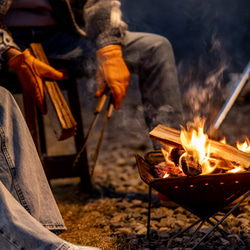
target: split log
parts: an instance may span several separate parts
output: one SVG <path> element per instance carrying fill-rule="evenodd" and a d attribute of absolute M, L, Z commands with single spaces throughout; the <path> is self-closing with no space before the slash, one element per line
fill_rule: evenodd
<path fill-rule="evenodd" d="M 210 154 L 211 159 L 210 162 L 213 168 L 213 163 L 214 161 L 214 166 L 216 166 L 216 169 L 219 169 L 223 171 L 226 171 L 234 169 L 237 164 L 233 163 L 233 162 L 223 158 L 219 156 L 214 154 Z"/>
<path fill-rule="evenodd" d="M 76 133 L 77 122 L 76 122 L 60 89 L 56 81 L 50 80 L 45 80 L 44 82 L 45 100 L 49 118 L 50 118 L 55 134 L 58 140 L 63 140 L 75 135 Z M 41 45 L 42 44 L 36 43 L 31 43 L 30 46 L 31 53 L 38 59 L 44 62 L 49 65 L 49 63 Z"/>
<path fill-rule="evenodd" d="M 244 168 L 248 168 L 250 165 L 250 154 L 248 153 L 243 152 L 234 147 L 227 144 L 224 144 L 210 139 L 209 141 L 210 145 L 210 153 L 216 154 L 225 159 L 234 162 L 240 162 L 240 163 Z M 182 131 L 174 129 L 164 125 L 157 125 L 149 134 L 150 138 L 168 146 L 170 145 L 172 146 L 176 146 L 181 147 L 180 132 Z"/>

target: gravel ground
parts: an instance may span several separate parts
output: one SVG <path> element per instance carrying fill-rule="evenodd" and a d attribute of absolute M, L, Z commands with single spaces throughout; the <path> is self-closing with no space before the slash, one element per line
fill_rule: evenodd
<path fill-rule="evenodd" d="M 127 96 L 120 111 L 115 111 L 107 125 L 97 163 L 92 178 L 94 192 L 93 197 L 87 197 L 79 188 L 79 178 L 71 178 L 52 180 L 51 187 L 68 229 L 60 237 L 77 244 L 96 246 L 107 249 L 181 249 L 188 238 L 193 233 L 193 229 L 182 237 L 178 237 L 167 247 L 167 240 L 182 228 L 184 228 L 197 219 L 194 215 L 179 206 L 175 208 L 167 208 L 161 205 L 155 190 L 152 195 L 151 230 L 151 236 L 154 240 L 149 242 L 146 237 L 147 227 L 148 186 L 140 179 L 135 160 L 135 154 L 143 155 L 147 152 L 153 150 L 152 143 L 148 135 L 148 130 L 145 124 L 135 77 L 129 87 Z M 250 215 L 250 206 L 245 205 L 235 214 L 228 217 L 225 223 L 230 229 L 229 238 L 223 237 L 217 229 L 209 236 L 207 241 L 201 244 L 200 249 L 250 249 L 250 227 L 249 223 Z M 234 144 L 236 138 L 245 135 L 250 138 L 248 126 L 250 107 L 249 96 L 241 96 L 231 110 L 221 126 L 221 131 L 226 137 L 229 143 Z M 90 80 L 84 88 L 81 81 L 79 87 L 82 94 L 83 116 L 86 132 L 93 117 L 93 112 L 96 102 L 93 98 L 92 84 Z M 58 143 L 53 142 L 53 135 L 49 134 L 51 154 L 60 152 L 64 153 L 75 151 L 69 140 Z M 103 117 L 100 117 L 97 126 L 88 143 L 88 153 L 90 166 L 92 166 L 92 159 L 101 127 Z M 211 227 L 206 224 L 190 245 L 194 245 Z M 188 107 L 184 107 L 188 115 Z M 220 219 L 224 214 L 219 214 Z M 219 106 L 213 109 L 218 110 Z"/>

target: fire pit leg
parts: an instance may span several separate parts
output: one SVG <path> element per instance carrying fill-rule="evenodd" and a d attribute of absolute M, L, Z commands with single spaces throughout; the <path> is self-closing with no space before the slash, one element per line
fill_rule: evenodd
<path fill-rule="evenodd" d="M 173 236 L 168 240 L 167 247 L 169 247 L 169 244 L 170 246 L 172 240 L 182 234 L 190 229 L 202 221 L 202 219 L 200 219 L 198 220 L 191 225 L 187 227 L 178 233 Z"/>
<path fill-rule="evenodd" d="M 218 230 L 225 236 L 229 234 L 230 233 L 226 227 L 222 222 L 221 225 L 223 228 L 219 228 L 218 226 L 217 230 Z M 207 222 L 214 227 L 215 225 L 208 217 Z M 212 218 L 218 222 L 220 221 L 216 218 L 217 217 L 212 216 Z"/>
<path fill-rule="evenodd" d="M 152 188 L 150 184 L 149 186 L 148 201 L 148 214 L 147 229 L 147 239 L 150 240 L 151 240 L 150 237 L 150 225 L 151 209 L 151 200 Z"/>
<path fill-rule="evenodd" d="M 169 244 L 171 240 L 177 237 L 190 229 L 196 225 L 203 220 L 201 219 L 198 220 L 191 225 L 187 227 L 178 233 L 173 236 L 169 239 L 169 243 L 167 244 Z"/>
<path fill-rule="evenodd" d="M 202 221 L 198 227 L 193 234 L 186 243 L 184 247 L 183 246 L 183 250 L 186 249 L 186 248 L 194 237 L 198 232 L 205 222 L 207 220 L 202 220 Z"/>
<path fill-rule="evenodd" d="M 208 231 L 201 239 L 192 249 L 192 250 L 199 246 L 202 241 L 207 238 L 208 235 L 210 235 L 210 233 L 220 225 L 232 212 L 250 195 L 250 189 L 243 197 L 229 212 L 219 221 L 218 222 L 215 226 Z"/>

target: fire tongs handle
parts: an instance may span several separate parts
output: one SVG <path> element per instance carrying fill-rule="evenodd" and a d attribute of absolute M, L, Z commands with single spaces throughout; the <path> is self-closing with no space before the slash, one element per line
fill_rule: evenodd
<path fill-rule="evenodd" d="M 100 98 L 99 102 L 98 102 L 94 112 L 94 118 L 90 126 L 87 134 L 85 138 L 84 139 L 82 147 L 81 147 L 76 156 L 72 167 L 74 168 L 77 164 L 85 148 L 86 148 L 87 142 L 95 126 L 101 112 L 106 101 L 107 97 L 109 91 L 107 89 Z M 114 108 L 111 96 L 110 94 L 110 98 L 108 108 L 106 112 L 106 114 L 104 118 L 103 127 L 101 133 L 96 150 L 94 161 L 94 167 L 96 162 L 98 156 L 99 150 L 101 143 L 105 127 L 107 119 L 109 119 L 111 116 L 113 110 L 113 106 Z M 90 174 L 93 174 L 93 170 L 94 168 L 93 166 L 92 169 L 92 173 Z"/>
<path fill-rule="evenodd" d="M 244 86 L 248 80 L 250 76 L 250 61 L 249 61 L 242 74 L 242 75 L 236 84 L 230 95 L 227 99 L 219 113 L 212 126 L 210 129 L 209 134 L 211 135 L 216 132 L 219 128 L 224 119 L 234 103 L 241 91 Z"/>
<path fill-rule="evenodd" d="M 102 128 L 99 139 L 97 145 L 94 157 L 94 162 L 90 170 L 90 176 L 94 175 L 93 174 L 96 163 L 99 153 L 100 148 L 102 141 L 103 135 L 105 130 L 106 124 L 109 118 L 110 118 L 114 107 L 112 99 L 112 95 L 110 95 L 110 97 L 108 107 L 105 114 L 103 122 Z"/>

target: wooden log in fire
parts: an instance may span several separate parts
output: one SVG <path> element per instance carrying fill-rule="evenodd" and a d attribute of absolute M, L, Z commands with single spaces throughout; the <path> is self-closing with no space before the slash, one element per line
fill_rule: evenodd
<path fill-rule="evenodd" d="M 210 145 L 210 153 L 217 155 L 227 160 L 234 162 L 240 162 L 241 164 L 244 168 L 248 168 L 250 165 L 250 154 L 248 153 L 243 152 L 234 147 L 227 144 L 224 144 L 210 139 L 209 141 Z M 149 134 L 150 138 L 157 141 L 161 142 L 163 144 L 170 146 L 176 146 L 181 147 L 180 132 L 182 131 L 174 129 L 164 125 L 157 125 Z"/>
<path fill-rule="evenodd" d="M 182 169 L 185 174 L 189 176 L 194 176 L 198 175 L 202 173 L 202 167 L 199 163 L 198 160 L 191 155 L 186 154 L 182 157 L 181 158 L 181 163 Z"/>

